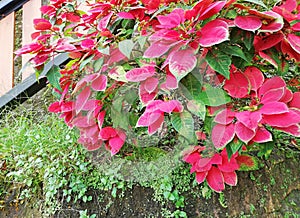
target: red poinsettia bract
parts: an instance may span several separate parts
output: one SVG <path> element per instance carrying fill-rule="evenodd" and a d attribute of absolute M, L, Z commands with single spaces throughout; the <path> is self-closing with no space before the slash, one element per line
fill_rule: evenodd
<path fill-rule="evenodd" d="M 183 160 L 188 163 L 192 165 L 190 172 L 196 174 L 196 181 L 199 183 L 206 181 L 210 188 L 217 192 L 222 192 L 225 188 L 225 184 L 232 186 L 236 186 L 237 182 L 237 175 L 235 171 L 239 169 L 241 164 L 252 165 L 254 164 L 251 160 L 249 161 L 250 156 L 244 156 L 237 153 L 233 154 L 229 161 L 226 149 L 223 149 L 221 153 L 216 153 L 212 155 L 206 154 L 209 153 L 206 147 L 202 146 L 195 146 L 192 150 L 184 155 Z"/>
<path fill-rule="evenodd" d="M 272 134 L 268 131 L 266 127 L 269 126 L 298 137 L 300 136 L 300 128 L 299 124 L 300 120 L 300 108 L 298 104 L 289 103 L 296 101 L 293 96 L 298 94 L 293 94 L 286 86 L 286 84 L 283 79 L 279 77 L 274 77 L 266 80 L 259 69 L 255 67 L 248 67 L 244 73 L 239 71 L 231 73 L 230 79 L 225 82 L 224 88 L 228 93 L 231 96 L 235 98 L 248 98 L 251 100 L 250 104 L 244 107 L 244 110 L 240 111 L 234 110 L 231 108 L 227 108 L 219 112 L 215 117 L 214 121 L 217 123 L 212 130 L 212 140 L 216 148 L 221 148 L 225 146 L 236 136 L 242 141 L 247 144 L 251 141 L 261 143 L 272 141 Z"/>

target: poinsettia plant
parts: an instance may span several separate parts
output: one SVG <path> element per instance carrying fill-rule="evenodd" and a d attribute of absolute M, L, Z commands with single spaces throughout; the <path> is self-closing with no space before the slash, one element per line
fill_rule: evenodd
<path fill-rule="evenodd" d="M 47 75 L 49 81 L 58 99 L 49 106 L 49 111 L 59 114 L 70 127 L 76 127 L 80 132 L 79 142 L 89 150 L 95 150 L 103 146 L 114 155 L 120 152 L 124 144 L 137 144 L 133 133 L 145 131 L 150 135 L 161 134 L 169 134 L 163 131 L 169 125 L 178 132 L 179 141 L 189 146 L 183 155 L 183 160 L 192 165 L 191 172 L 196 174 L 196 182 L 201 183 L 205 180 L 212 189 L 218 192 L 223 191 L 226 184 L 233 186 L 237 184 L 236 170 L 255 169 L 257 160 L 247 153 L 254 147 L 263 148 L 264 144 L 276 140 L 273 133 L 275 129 L 296 137 L 300 137 L 300 92 L 295 87 L 289 88 L 283 77 L 292 69 L 298 71 L 300 59 L 300 4 L 295 0 L 287 0 L 271 5 L 265 5 L 261 0 L 227 1 L 203 0 L 199 1 L 187 0 L 130 0 L 126 1 L 112 0 L 93 1 L 85 0 L 51 0 L 49 5 L 41 7 L 43 18 L 33 20 L 36 32 L 32 34 L 32 42 L 16 51 L 17 55 L 32 53 L 31 62 L 39 73 L 47 62 L 51 62 L 56 55 L 68 52 L 69 60 L 63 67 L 53 66 Z"/>

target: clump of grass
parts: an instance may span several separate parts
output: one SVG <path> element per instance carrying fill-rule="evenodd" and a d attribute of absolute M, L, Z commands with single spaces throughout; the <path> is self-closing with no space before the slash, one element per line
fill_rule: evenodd
<path fill-rule="evenodd" d="M 53 209 L 48 213 L 52 213 L 59 207 L 56 203 L 56 198 L 59 190 L 67 187 L 72 180 L 69 179 L 72 173 L 79 173 L 73 178 L 78 179 L 89 170 L 88 154 L 80 145 L 76 144 L 78 134 L 75 130 L 69 129 L 62 120 L 55 115 L 47 113 L 41 114 L 33 110 L 23 110 L 20 114 L 20 107 L 17 111 L 9 112 L 5 116 L 0 122 L 0 156 L 1 160 L 0 183 L 0 207 L 29 202 L 33 200 L 38 203 L 37 198 L 40 198 L 43 203 L 43 207 L 47 207 Z M 85 191 L 81 191 L 79 198 L 84 197 Z"/>

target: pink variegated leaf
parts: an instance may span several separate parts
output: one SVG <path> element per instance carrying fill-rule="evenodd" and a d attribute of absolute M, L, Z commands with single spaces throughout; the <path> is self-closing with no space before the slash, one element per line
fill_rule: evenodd
<path fill-rule="evenodd" d="M 97 28 L 100 32 L 104 30 L 106 30 L 106 29 L 111 18 L 114 13 L 112 12 L 110 12 L 110 13 L 101 19 L 98 23 Z"/>
<path fill-rule="evenodd" d="M 111 138 L 108 143 L 109 143 L 111 155 L 114 155 L 118 153 L 124 144 L 124 141 L 118 137 L 113 137 L 115 138 Z"/>
<path fill-rule="evenodd" d="M 154 111 L 156 112 L 148 113 L 146 112 L 142 114 L 138 120 L 136 127 L 147 126 L 149 126 L 158 120 L 162 117 L 164 117 L 163 113 L 159 111 Z"/>
<path fill-rule="evenodd" d="M 253 142 L 262 143 L 268 142 L 273 140 L 272 138 L 272 134 L 267 130 L 263 127 L 259 127 L 256 132 L 255 136 L 252 139 Z"/>
<path fill-rule="evenodd" d="M 221 124 L 217 124 L 213 127 L 211 135 L 214 146 L 218 149 L 222 148 L 228 144 L 234 137 L 235 133 L 234 128 L 234 124 L 224 125 Z"/>
<path fill-rule="evenodd" d="M 244 73 L 245 77 L 246 76 L 250 83 L 250 89 L 256 92 L 263 84 L 264 80 L 264 77 L 262 73 L 258 68 L 254 67 L 250 66 L 252 67 L 247 67 Z"/>
<path fill-rule="evenodd" d="M 73 12 L 70 12 L 66 13 L 66 19 L 71 22 L 80 22 L 81 18 L 79 15 Z"/>
<path fill-rule="evenodd" d="M 293 97 L 291 101 L 289 102 L 289 106 L 292 107 L 300 109 L 300 92 L 295 92 L 294 94 L 293 92 Z"/>
<path fill-rule="evenodd" d="M 160 109 L 160 105 L 165 101 L 159 100 L 154 100 L 150 102 L 147 106 L 145 112 L 151 113 L 153 112 L 157 112 L 157 111 L 161 112 Z"/>
<path fill-rule="evenodd" d="M 82 41 L 81 42 L 81 47 L 85 49 L 92 49 L 93 48 L 95 44 L 94 40 L 90 39 L 86 39 Z"/>
<path fill-rule="evenodd" d="M 73 45 L 67 42 L 59 44 L 58 44 L 55 49 L 57 50 L 55 51 L 62 52 L 68 51 L 72 51 L 76 50 L 76 47 Z"/>
<path fill-rule="evenodd" d="M 286 88 L 284 96 L 280 99 L 280 102 L 288 103 L 288 102 L 292 101 L 293 97 L 293 94 L 291 90 L 287 89 Z M 300 107 L 300 104 L 299 105 Z"/>
<path fill-rule="evenodd" d="M 91 142 L 96 142 L 98 139 L 99 134 L 99 130 L 97 125 L 92 125 L 94 126 L 90 126 L 86 128 L 82 128 L 84 129 L 79 128 L 81 131 L 82 129 L 81 134 L 83 135 L 91 140 Z"/>
<path fill-rule="evenodd" d="M 262 51 L 259 51 L 258 53 L 261 58 L 265 60 L 271 64 L 277 69 L 278 69 L 278 65 L 276 61 L 268 54 Z"/>
<path fill-rule="evenodd" d="M 88 151 L 93 151 L 98 149 L 102 146 L 103 142 L 102 140 L 99 140 L 94 143 L 91 142 L 86 139 L 82 138 L 79 138 L 78 141 L 78 143 L 82 144 Z"/>
<path fill-rule="evenodd" d="M 123 131 L 119 130 L 117 130 L 117 136 L 114 137 L 109 139 L 109 143 L 111 154 L 112 155 L 114 155 L 119 152 L 122 147 L 124 144 L 126 140 L 126 135 Z"/>
<path fill-rule="evenodd" d="M 100 109 L 102 108 L 101 101 L 99 100 L 93 99 L 91 99 L 87 101 L 83 108 L 83 110 L 89 111 L 93 111 L 97 108 L 101 108 Z"/>
<path fill-rule="evenodd" d="M 106 113 L 105 111 L 101 111 L 98 115 L 97 117 L 98 125 L 99 129 L 101 129 L 104 122 L 104 120 Z"/>
<path fill-rule="evenodd" d="M 288 58 L 286 59 L 291 59 L 297 61 L 295 62 L 300 62 L 300 54 L 295 51 L 291 46 L 287 40 L 288 39 L 284 39 L 283 41 L 282 39 L 281 46 L 281 50 L 283 54 Z"/>
<path fill-rule="evenodd" d="M 119 17 L 125 19 L 135 19 L 135 18 L 131 13 L 127 12 L 120 12 L 116 15 Z"/>
<path fill-rule="evenodd" d="M 157 89 L 159 81 L 157 78 L 154 77 L 150 77 L 145 80 L 146 81 L 141 82 L 141 86 L 143 85 L 145 90 L 146 90 L 149 94 L 153 92 Z"/>
<path fill-rule="evenodd" d="M 42 13 L 42 14 L 46 15 L 50 15 L 48 16 L 55 14 L 56 9 L 55 7 L 51 5 L 52 6 L 48 5 L 45 5 L 41 7 L 40 10 Z"/>
<path fill-rule="evenodd" d="M 61 112 L 70 112 L 74 110 L 74 102 L 70 101 L 72 102 L 63 102 L 61 105 Z"/>
<path fill-rule="evenodd" d="M 86 86 L 79 94 L 77 97 L 75 104 L 76 115 L 77 114 L 83 109 L 83 108 L 87 102 L 91 94 L 91 90 L 89 86 Z"/>
<path fill-rule="evenodd" d="M 285 9 L 285 10 L 290 12 L 294 11 L 297 7 L 298 3 L 297 5 L 297 0 L 287 0 L 283 2 L 279 7 Z"/>
<path fill-rule="evenodd" d="M 201 37 L 199 41 L 199 44 L 203 47 L 210 47 L 214 45 L 219 44 L 223 42 L 228 40 L 229 38 L 228 24 L 224 21 L 222 20 L 217 19 L 213 20 L 204 25 L 204 26 L 201 30 Z"/>
<path fill-rule="evenodd" d="M 272 89 L 268 91 L 262 95 L 259 97 L 261 97 L 261 101 L 260 102 L 264 104 L 272 102 L 276 102 L 280 100 L 285 94 L 285 90 L 286 88 L 284 87 L 280 87 L 282 88 Z"/>
<path fill-rule="evenodd" d="M 53 102 L 53 104 L 52 102 L 48 108 L 48 111 L 54 113 L 60 113 L 61 111 L 61 103 L 59 102 Z"/>
<path fill-rule="evenodd" d="M 239 122 L 240 122 L 246 127 L 254 131 L 257 127 L 262 118 L 262 116 L 260 112 L 242 111 L 243 112 L 236 113 L 236 117 Z"/>
<path fill-rule="evenodd" d="M 87 75 L 82 78 L 76 85 L 75 88 L 74 88 L 72 93 L 75 93 L 87 85 L 87 83 L 91 82 L 93 80 L 97 77 L 97 74 L 89 74 L 91 75 Z"/>
<path fill-rule="evenodd" d="M 226 90 L 231 97 L 238 98 L 243 98 L 247 96 L 249 91 L 249 82 L 246 76 L 243 74 L 239 72 L 235 73 L 230 73 L 230 79 L 225 81 L 224 89 Z"/>
<path fill-rule="evenodd" d="M 166 79 L 165 83 L 161 84 L 161 88 L 164 89 L 168 90 L 173 89 L 174 89 L 178 88 L 178 84 L 177 80 L 175 76 L 171 74 L 170 69 L 169 71 L 169 66 L 167 65 L 165 69 L 166 69 Z"/>
<path fill-rule="evenodd" d="M 44 47 L 44 46 L 40 44 L 35 42 L 36 43 L 32 43 L 24 45 L 24 46 L 16 51 L 15 52 L 16 55 L 19 56 L 23 54 L 30 53 L 37 53 L 37 52 L 42 50 Z"/>
<path fill-rule="evenodd" d="M 289 110 L 286 104 L 282 102 L 267 102 L 269 103 L 265 103 L 260 109 L 261 110 L 259 110 L 261 114 L 265 114 L 269 115 L 276 114 L 280 114 L 288 112 Z"/>
<path fill-rule="evenodd" d="M 224 155 L 223 153 L 222 157 L 222 161 L 219 165 L 218 163 L 218 168 L 223 172 L 232 172 L 238 169 L 239 167 L 239 166 L 236 160 L 232 157 L 229 162 L 227 153 Z"/>
<path fill-rule="evenodd" d="M 286 83 L 284 81 L 281 77 L 273 77 L 273 78 L 266 80 L 259 90 L 258 94 L 260 95 L 258 96 L 262 96 L 267 92 L 273 89 L 277 89 L 279 88 L 286 87 Z"/>
<path fill-rule="evenodd" d="M 125 55 L 120 51 L 118 47 L 116 48 L 112 46 L 110 48 L 109 54 L 109 58 L 107 62 L 108 65 L 114 64 L 122 60 L 123 60 L 127 59 Z"/>
<path fill-rule="evenodd" d="M 241 29 L 249 31 L 253 31 L 257 30 L 262 26 L 262 22 L 260 18 L 256 16 L 251 15 L 247 15 L 245 16 L 237 16 L 234 20 L 234 24 Z"/>
<path fill-rule="evenodd" d="M 95 79 L 93 80 L 91 84 L 91 88 L 95 90 L 96 91 L 105 91 L 105 90 L 107 86 L 107 79 L 106 75 L 100 75 Z"/>
<path fill-rule="evenodd" d="M 198 166 L 201 167 L 205 167 L 207 165 L 211 162 L 211 158 L 202 158 L 204 157 L 200 158 L 198 162 L 197 163 Z"/>
<path fill-rule="evenodd" d="M 235 132 L 238 138 L 246 144 L 248 144 L 249 140 L 250 142 L 251 140 L 255 135 L 255 130 L 253 130 L 247 127 L 242 123 L 241 122 L 237 122 L 235 125 Z"/>
<path fill-rule="evenodd" d="M 170 13 L 166 15 L 161 15 L 157 16 L 158 21 L 161 24 L 156 26 L 163 29 L 171 29 L 177 27 L 183 22 L 185 21 L 184 14 L 185 13 L 183 9 L 179 8 L 176 8 Z"/>
<path fill-rule="evenodd" d="M 204 20 L 213 16 L 217 14 L 224 6 L 226 2 L 227 1 L 217 1 L 213 3 L 212 3 L 207 7 L 208 6 L 204 4 L 208 4 L 204 2 L 206 1 L 201 1 L 204 7 L 201 7 L 201 10 L 199 12 L 199 20 Z"/>
<path fill-rule="evenodd" d="M 206 180 L 210 188 L 217 192 L 220 192 L 224 190 L 225 188 L 223 175 L 222 173 L 217 167 L 213 166 L 212 167 L 208 173 L 206 177 Z"/>
<path fill-rule="evenodd" d="M 164 120 L 164 116 L 162 115 L 160 115 L 156 121 L 151 123 L 148 127 L 148 131 L 149 135 L 152 135 L 153 134 L 161 128 L 163 124 Z M 152 113 L 150 116 L 150 121 L 151 119 L 151 115 L 153 115 Z"/>
<path fill-rule="evenodd" d="M 142 103 L 146 105 L 155 99 L 156 96 L 158 92 L 158 87 L 156 87 L 156 88 L 153 92 L 149 93 L 145 88 L 145 83 L 142 82 L 139 87 L 139 97 Z"/>
<path fill-rule="evenodd" d="M 173 52 L 170 54 L 169 67 L 170 71 L 176 78 L 178 82 L 196 67 L 197 60 L 194 53 L 195 52 L 194 50 L 189 48 L 190 49 L 181 50 Z"/>
<path fill-rule="evenodd" d="M 101 129 L 100 134 L 101 139 L 106 140 L 108 140 L 109 139 L 117 136 L 117 130 L 112 127 L 108 126 L 109 127 L 105 127 Z"/>
<path fill-rule="evenodd" d="M 196 172 L 196 180 L 198 184 L 202 183 L 202 181 L 203 183 L 208 173 L 208 171 L 204 171 L 206 172 Z"/>
<path fill-rule="evenodd" d="M 149 121 L 150 115 L 152 113 L 143 113 L 139 118 L 137 122 L 136 127 L 148 126 L 150 125 Z"/>
<path fill-rule="evenodd" d="M 295 51 L 299 54 L 300 54 L 300 36 L 294 35 L 296 34 L 288 34 L 287 39 L 287 40 L 290 45 L 294 50 Z"/>
<path fill-rule="evenodd" d="M 74 125 L 79 128 L 86 128 L 92 126 L 94 126 L 96 123 L 94 119 L 88 119 L 88 117 L 86 116 L 76 116 L 78 117 L 74 118 L 72 122 L 73 124 Z"/>
<path fill-rule="evenodd" d="M 38 30 L 44 31 L 45 30 L 50 30 L 52 26 L 52 24 L 47 20 L 43 18 L 37 18 L 33 20 L 34 26 L 35 29 Z"/>
<path fill-rule="evenodd" d="M 216 153 L 216 155 L 215 153 L 211 159 L 211 164 L 222 164 L 222 160 L 223 162 L 222 157 L 219 153 Z"/>
<path fill-rule="evenodd" d="M 199 162 L 197 162 L 194 166 L 196 172 L 206 172 L 210 170 L 212 166 L 211 159 L 212 158 L 201 158 Z M 200 161 L 200 163 L 203 162 L 202 164 L 199 164 Z"/>
<path fill-rule="evenodd" d="M 288 127 L 300 123 L 300 116 L 295 112 L 291 110 L 291 111 L 282 114 L 270 115 L 264 115 L 263 118 L 264 122 L 269 125 L 275 127 Z"/>
<path fill-rule="evenodd" d="M 254 40 L 254 46 L 256 51 L 262 51 L 270 48 L 276 45 L 283 40 L 284 36 L 281 32 L 273 34 L 264 36 L 265 37 L 256 36 Z"/>
<path fill-rule="evenodd" d="M 191 153 L 190 153 L 184 156 L 183 159 L 184 161 L 188 163 L 193 165 L 193 164 L 197 162 L 201 157 L 199 152 L 193 152 Z"/>
<path fill-rule="evenodd" d="M 228 185 L 232 186 L 236 186 L 237 184 L 237 175 L 235 171 L 231 172 L 222 172 L 224 180 L 224 182 Z"/>
<path fill-rule="evenodd" d="M 138 82 L 143 81 L 150 77 L 154 75 L 156 71 L 154 66 L 146 66 L 139 68 L 135 68 L 131 70 L 128 71 L 125 76 L 128 81 L 134 82 Z"/>
<path fill-rule="evenodd" d="M 273 11 L 266 11 L 261 13 L 271 16 L 275 18 L 272 22 L 267 24 L 263 24 L 259 32 L 266 32 L 271 33 L 280 31 L 283 27 L 284 25 L 284 21 L 282 16 L 277 13 Z"/>
<path fill-rule="evenodd" d="M 171 101 L 166 101 L 162 103 L 159 105 L 159 109 L 163 112 L 169 113 L 174 112 L 175 112 L 179 113 L 183 111 L 183 107 L 181 103 L 179 101 L 175 100 L 169 100 Z"/>
<path fill-rule="evenodd" d="M 296 23 L 293 25 L 291 26 L 293 27 L 291 27 L 294 32 L 299 32 L 300 30 L 300 23 L 298 23 L 300 22 Z"/>
<path fill-rule="evenodd" d="M 277 129 L 284 132 L 294 136 L 296 137 L 300 137 L 300 126 L 299 124 L 296 124 L 292 125 L 288 127 L 276 127 L 276 129 Z"/>
<path fill-rule="evenodd" d="M 165 40 L 160 40 L 151 43 L 149 48 L 145 51 L 144 56 L 146 58 L 153 58 L 160 57 L 165 54 L 168 50 L 176 44 L 178 43 L 177 41 Z"/>
<path fill-rule="evenodd" d="M 214 122 L 225 125 L 232 123 L 233 120 L 235 116 L 235 112 L 230 109 L 226 108 L 228 109 L 221 110 L 223 111 L 218 112 L 214 119 Z"/>

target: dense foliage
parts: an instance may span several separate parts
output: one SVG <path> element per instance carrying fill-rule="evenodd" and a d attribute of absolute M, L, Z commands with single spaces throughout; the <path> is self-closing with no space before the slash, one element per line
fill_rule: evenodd
<path fill-rule="evenodd" d="M 212 189 L 218 192 L 224 190 L 226 184 L 233 186 L 237 184 L 236 169 L 255 169 L 256 159 L 246 153 L 254 149 L 260 149 L 260 153 L 269 152 L 270 143 L 275 140 L 273 132 L 278 130 L 299 137 L 300 133 L 300 93 L 295 86 L 299 84 L 291 74 L 298 71 L 300 59 L 300 4 L 295 0 L 289 0 L 266 6 L 262 1 L 256 0 L 238 1 L 234 0 L 224 1 L 204 0 L 200 1 L 176 0 L 83 1 L 51 0 L 50 5 L 41 7 L 44 18 L 34 19 L 34 25 L 37 32 L 32 34 L 33 42 L 19 49 L 15 54 L 20 55 L 28 53 L 34 54 L 31 63 L 40 71 L 46 62 L 52 60 L 57 54 L 68 52 L 70 59 L 64 67 L 53 66 L 47 75 L 50 83 L 58 100 L 50 105 L 49 111 L 59 113 L 68 126 L 80 129 L 79 142 L 89 150 L 95 150 L 103 146 L 114 155 L 120 152 L 125 143 L 137 146 L 144 143 L 138 137 L 146 131 L 150 135 L 168 135 L 168 137 L 178 137 L 178 144 L 186 146 L 182 159 L 192 165 L 191 172 L 195 172 L 197 182 L 201 183 L 205 180 Z M 177 136 L 167 134 L 171 127 L 178 132 Z"/>

